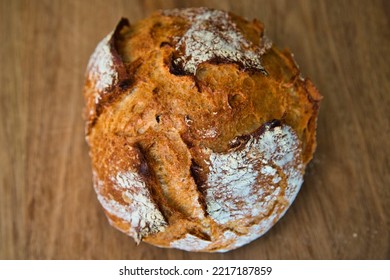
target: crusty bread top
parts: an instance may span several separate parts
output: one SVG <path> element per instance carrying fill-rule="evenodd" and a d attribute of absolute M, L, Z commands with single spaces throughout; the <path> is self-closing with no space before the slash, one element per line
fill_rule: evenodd
<path fill-rule="evenodd" d="M 98 45 L 88 65 L 85 89 L 87 126 L 87 139 L 90 145 L 94 174 L 94 182 L 99 198 L 112 224 L 135 238 L 161 246 L 210 251 L 231 249 L 247 243 L 266 231 L 281 217 L 293 200 L 301 185 L 304 169 L 314 152 L 316 120 L 321 97 L 308 78 L 303 80 L 290 52 L 277 50 L 264 35 L 263 25 L 257 20 L 250 22 L 232 14 L 205 8 L 160 11 L 132 26 L 123 18 L 115 30 Z"/>
<path fill-rule="evenodd" d="M 183 35 L 174 39 L 175 50 L 173 62 L 174 67 L 178 68 L 185 73 L 195 75 L 198 67 L 205 62 L 216 62 L 221 61 L 234 63 L 245 69 L 253 69 L 266 73 L 261 63 L 261 55 L 271 46 L 270 41 L 261 38 L 262 46 L 255 44 L 245 38 L 229 15 L 222 11 L 203 8 L 182 10 L 178 9 L 165 11 L 163 15 L 179 17 L 184 17 L 192 24 Z"/>

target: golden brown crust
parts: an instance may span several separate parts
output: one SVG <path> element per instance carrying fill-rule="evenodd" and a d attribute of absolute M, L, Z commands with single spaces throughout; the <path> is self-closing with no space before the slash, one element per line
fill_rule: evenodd
<path fill-rule="evenodd" d="M 87 115 L 87 135 L 95 178 L 95 188 L 112 224 L 133 237 L 159 246 L 198 251 L 225 251 L 241 246 L 266 232 L 285 212 L 299 190 L 305 166 L 312 158 L 315 148 L 316 121 L 321 97 L 311 81 L 302 77 L 290 53 L 273 47 L 264 35 L 263 25 L 257 21 L 249 22 L 237 16 L 218 11 L 203 8 L 195 9 L 160 11 L 132 26 L 123 19 L 113 33 L 104 39 L 91 58 L 84 91 Z M 255 212 L 248 208 L 243 197 L 235 191 L 238 187 L 259 206 Z M 152 217 L 139 208 L 144 204 Z M 210 32 L 205 34 L 204 25 Z"/>

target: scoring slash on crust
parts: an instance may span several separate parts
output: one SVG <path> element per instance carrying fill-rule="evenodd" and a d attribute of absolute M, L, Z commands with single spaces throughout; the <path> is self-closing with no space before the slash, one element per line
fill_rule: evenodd
<path fill-rule="evenodd" d="M 266 124 L 250 135 L 242 136 L 231 142 L 241 142 L 239 146 L 226 153 L 217 153 L 206 151 L 209 155 L 209 171 L 206 182 L 200 187 L 204 193 L 208 213 L 213 220 L 222 227 L 231 228 L 245 233 L 241 234 L 228 230 L 219 238 L 230 245 L 218 252 L 230 250 L 244 245 L 256 239 L 268 231 L 284 214 L 295 198 L 303 182 L 303 170 L 304 166 L 302 162 L 300 142 L 297 136 L 289 126 L 273 121 Z M 187 234 L 183 239 L 171 243 L 172 247 L 184 250 L 205 249 L 213 243 Z M 246 140 L 244 144 L 242 139 Z"/>
<path fill-rule="evenodd" d="M 86 84 L 91 86 L 84 88 L 84 95 L 89 109 L 86 113 L 86 117 L 88 121 L 86 128 L 87 134 L 101 112 L 104 104 L 110 101 L 112 102 L 116 96 L 120 95 L 121 91 L 120 87 L 130 83 L 130 78 L 121 57 L 116 48 L 115 43 L 119 34 L 124 27 L 129 27 L 130 25 L 128 19 L 122 18 L 113 31 L 100 41 L 90 58 L 87 66 L 86 77 Z"/>
<path fill-rule="evenodd" d="M 109 141 L 105 146 L 108 152 L 101 158 L 101 166 L 94 170 L 94 185 L 99 201 L 103 207 L 111 224 L 132 237 L 133 237 L 138 244 L 145 236 L 163 231 L 167 225 L 166 219 L 161 212 L 153 196 L 153 192 L 152 188 L 154 183 L 148 166 L 142 154 L 138 148 L 129 146 L 117 148 L 113 141 Z M 116 137 L 117 145 L 120 141 L 124 143 L 122 138 Z"/>
<path fill-rule="evenodd" d="M 129 230 L 126 233 L 133 237 L 138 244 L 145 236 L 163 231 L 167 224 L 162 214 L 159 210 L 156 205 L 151 199 L 150 195 L 143 179 L 133 172 L 127 172 L 125 173 L 118 173 L 112 180 L 115 189 L 121 192 L 123 200 L 126 202 L 126 205 L 121 204 L 112 199 L 108 199 L 102 195 L 98 195 L 99 201 L 105 210 L 111 214 L 130 224 Z"/>

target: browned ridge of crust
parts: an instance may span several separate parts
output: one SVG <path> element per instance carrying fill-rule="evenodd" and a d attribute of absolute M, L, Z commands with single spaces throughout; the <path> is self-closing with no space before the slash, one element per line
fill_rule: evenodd
<path fill-rule="evenodd" d="M 204 241 L 198 248 L 205 251 L 227 250 L 237 247 L 232 240 L 220 238 L 227 230 L 238 237 L 250 233 L 250 227 L 276 212 L 272 225 L 279 219 L 292 201 L 284 198 L 284 191 L 280 192 L 270 205 L 266 205 L 268 213 L 255 216 L 239 214 L 239 204 L 231 205 L 231 213 L 238 213 L 237 219 L 229 222 L 211 217 L 209 211 L 213 206 L 209 200 L 220 191 L 210 186 L 215 164 L 210 163 L 210 159 L 226 160 L 230 153 L 239 156 L 240 149 L 248 149 L 248 155 L 253 149 L 247 145 L 289 137 L 294 160 L 285 165 L 303 175 L 305 165 L 309 162 L 313 155 L 316 143 L 315 138 L 316 122 L 321 96 L 309 79 L 303 79 L 289 51 L 273 47 L 264 34 L 264 26 L 258 21 L 248 21 L 235 15 L 216 12 L 216 20 L 223 24 L 215 27 L 215 20 L 202 16 L 215 10 L 196 9 L 161 11 L 131 26 L 126 19 L 122 19 L 114 31 L 105 38 L 90 61 L 84 93 L 86 100 L 86 130 L 95 177 L 95 188 L 112 224 L 133 237 L 159 246 L 170 247 L 173 243 L 190 235 Z M 199 20 L 210 29 L 221 30 L 211 54 L 193 59 L 186 48 L 196 55 L 197 36 L 205 35 L 196 29 Z M 275 177 L 256 177 L 257 184 L 270 184 L 286 191 L 289 171 L 275 165 L 276 159 L 264 158 L 260 156 L 247 162 L 259 169 L 269 166 L 276 170 L 273 174 L 281 178 L 281 183 L 274 185 Z M 228 52 L 218 47 L 234 39 L 238 40 L 236 48 L 242 53 L 236 58 L 234 51 Z M 144 189 L 141 197 L 146 201 L 139 204 L 139 194 L 135 190 Z M 134 219 L 128 212 L 139 213 L 136 227 Z M 113 214 L 110 210 L 115 205 L 119 210 Z M 275 148 L 275 153 L 280 152 L 286 147 Z M 146 204 L 148 213 L 141 209 Z M 223 30 L 235 30 L 231 34 Z"/>

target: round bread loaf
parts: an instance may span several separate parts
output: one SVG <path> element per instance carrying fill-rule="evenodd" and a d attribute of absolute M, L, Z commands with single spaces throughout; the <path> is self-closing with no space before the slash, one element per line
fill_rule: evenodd
<path fill-rule="evenodd" d="M 263 24 L 256 20 L 248 21 L 231 13 L 205 8 L 190 8 L 159 11 L 132 26 L 123 18 L 114 30 L 101 41 L 89 61 L 84 92 L 86 103 L 86 135 L 92 161 L 94 187 L 110 223 L 139 242 L 143 241 L 158 246 L 193 251 L 224 252 L 244 245 L 263 235 L 281 218 L 293 201 L 302 184 L 305 167 L 312 157 L 315 149 L 316 120 L 321 96 L 309 79 L 302 78 L 290 51 L 275 48 L 264 34 Z"/>

